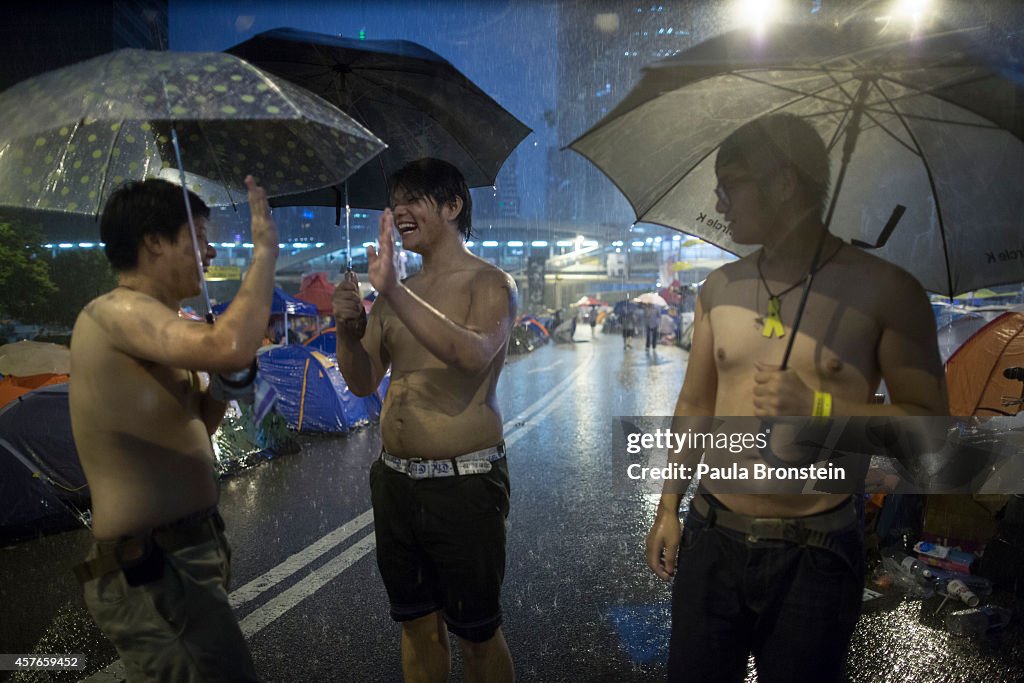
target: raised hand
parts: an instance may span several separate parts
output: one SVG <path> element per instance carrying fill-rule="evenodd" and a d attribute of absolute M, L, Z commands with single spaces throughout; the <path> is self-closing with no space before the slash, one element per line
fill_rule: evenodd
<path fill-rule="evenodd" d="M 278 250 L 278 244 L 279 240 L 277 226 L 272 216 L 265 190 L 259 185 L 253 175 L 245 177 L 245 183 L 248 190 L 248 197 L 251 214 L 251 229 L 254 248 L 271 250 L 276 254 Z"/>
<path fill-rule="evenodd" d="M 379 221 L 379 227 L 378 248 L 368 247 L 367 252 L 369 266 L 368 271 L 370 282 L 380 295 L 385 296 L 395 287 L 399 285 L 394 238 L 395 229 L 393 215 L 390 209 L 386 209 L 382 214 Z"/>

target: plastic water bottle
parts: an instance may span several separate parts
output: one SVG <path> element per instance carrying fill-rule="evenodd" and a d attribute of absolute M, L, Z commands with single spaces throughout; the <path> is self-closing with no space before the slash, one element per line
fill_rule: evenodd
<path fill-rule="evenodd" d="M 979 608 L 975 608 L 957 611 L 946 615 L 945 624 L 948 631 L 954 635 L 967 636 L 976 636 L 983 635 L 993 629 L 1005 627 L 1010 621 L 1012 617 L 1012 609 L 989 605 Z"/>
<path fill-rule="evenodd" d="M 900 568 L 905 573 L 910 575 L 919 580 L 928 581 L 932 580 L 934 576 L 930 569 L 925 565 L 899 548 L 889 546 L 882 549 L 881 553 L 883 560 L 888 558 Z"/>

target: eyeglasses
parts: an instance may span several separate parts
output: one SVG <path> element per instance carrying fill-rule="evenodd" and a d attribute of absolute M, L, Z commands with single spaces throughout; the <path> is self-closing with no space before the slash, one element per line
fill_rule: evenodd
<path fill-rule="evenodd" d="M 748 182 L 757 182 L 761 179 L 752 175 L 740 175 L 724 180 L 720 180 L 714 191 L 718 200 L 727 212 L 731 206 L 730 193 L 734 190 L 736 186 Z"/>

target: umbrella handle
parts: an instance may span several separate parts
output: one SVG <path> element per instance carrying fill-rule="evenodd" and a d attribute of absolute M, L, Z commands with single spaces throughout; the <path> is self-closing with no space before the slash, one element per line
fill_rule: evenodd
<path fill-rule="evenodd" d="M 819 240 L 810 264 L 792 328 L 792 334 L 789 338 L 780 369 L 786 371 L 788 363 L 806 305 L 809 293 L 833 216 L 837 201 L 860 131 L 860 123 L 868 90 L 873 80 L 864 77 L 860 83 L 851 110 L 851 117 L 846 129 L 846 138 L 844 142 L 841 164 Z"/>
<path fill-rule="evenodd" d="M 171 129 L 172 143 L 179 171 L 183 195 L 197 269 L 201 285 L 202 296 L 205 304 L 206 312 L 204 317 L 207 324 L 213 324 L 215 318 L 209 296 L 207 283 L 203 266 L 194 219 L 188 195 L 188 191 L 177 131 L 172 122 Z"/>

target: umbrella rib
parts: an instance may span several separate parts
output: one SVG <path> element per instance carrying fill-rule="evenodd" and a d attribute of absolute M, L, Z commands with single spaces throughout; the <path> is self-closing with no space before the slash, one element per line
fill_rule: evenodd
<path fill-rule="evenodd" d="M 233 209 L 237 210 L 236 202 L 233 197 L 230 185 L 227 175 L 224 173 L 213 147 L 211 141 L 204 128 L 197 123 L 197 129 L 207 144 L 205 145 L 208 156 L 212 159 L 214 166 L 222 184 L 226 191 L 229 200 Z"/>
<path fill-rule="evenodd" d="M 303 111 L 294 103 L 282 89 L 274 78 L 268 78 L 266 73 L 244 59 L 237 58 L 240 63 L 257 77 L 257 79 L 264 83 L 276 93 L 291 109 L 292 113 L 301 112 Z"/>
<path fill-rule="evenodd" d="M 684 173 L 679 176 L 679 180 L 672 184 L 650 202 L 649 207 L 645 213 L 654 207 L 669 194 L 698 166 L 719 149 L 719 145 L 714 145 L 707 153 L 702 156 Z M 819 98 L 813 93 L 805 93 L 784 88 L 778 88 L 800 96 L 797 101 L 808 99 L 819 99 L 825 101 L 832 101 L 825 98 Z M 605 174 L 627 200 L 633 209 L 639 219 L 640 212 L 628 195 L 614 179 Z M 730 72 L 736 76 L 760 84 L 776 87 L 769 83 L 751 77 L 744 73 Z M 793 105 L 794 99 L 771 110 L 769 114 L 782 110 Z M 599 165 L 587 155 L 577 149 L 573 150 L 579 153 L 600 169 Z M 837 100 L 834 104 L 843 104 Z M 653 223 L 659 225 L 665 225 L 661 223 Z M 676 229 L 666 225 L 665 227 Z"/>
<path fill-rule="evenodd" d="M 893 112 L 902 125 L 916 148 L 927 177 L 935 208 L 945 265 L 948 297 L 952 298 L 953 294 L 952 272 L 949 255 L 949 247 L 947 239 L 940 198 L 936 188 L 934 175 L 927 158 L 923 152 L 913 131 L 903 116 L 893 105 Z M 878 88 L 883 98 L 887 101 L 890 101 L 885 92 Z"/>
<path fill-rule="evenodd" d="M 102 201 L 103 193 L 110 170 L 110 161 L 124 125 L 124 120 L 122 117 L 114 136 L 112 137 L 110 146 L 107 153 L 100 184 L 97 191 L 97 209 L 96 213 L 98 214 L 100 202 Z"/>

